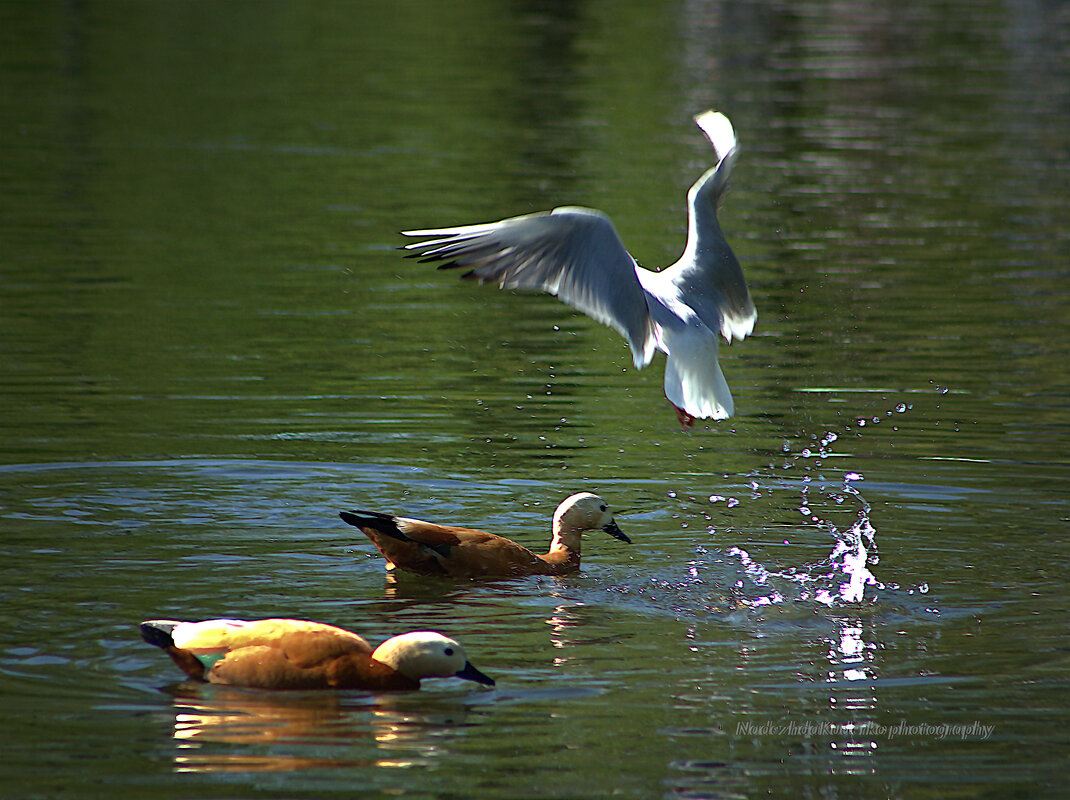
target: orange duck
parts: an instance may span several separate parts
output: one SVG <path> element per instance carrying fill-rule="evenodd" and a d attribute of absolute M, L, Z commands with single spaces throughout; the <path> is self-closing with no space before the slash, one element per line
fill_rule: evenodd
<path fill-rule="evenodd" d="M 350 631 L 317 622 L 288 619 L 241 620 L 217 619 L 196 622 L 153 620 L 140 623 L 141 638 L 163 649 L 190 678 L 205 682 L 261 689 L 363 689 L 377 691 L 418 690 L 422 677 L 457 677 L 492 686 L 495 682 L 472 665 L 460 643 L 435 632 L 413 632 L 394 637 L 373 648 L 365 639 Z"/>
<path fill-rule="evenodd" d="M 475 529 L 442 525 L 376 512 L 340 512 L 343 521 L 360 529 L 387 560 L 387 569 L 397 568 L 424 574 L 446 575 L 457 578 L 495 578 L 531 575 L 560 575 L 576 571 L 580 568 L 582 532 L 599 528 L 615 538 L 630 544 L 630 539 L 620 530 L 603 499 L 589 492 L 582 492 L 571 496 L 561 503 L 553 516 L 553 537 L 547 554 L 538 554 L 506 538 Z"/>

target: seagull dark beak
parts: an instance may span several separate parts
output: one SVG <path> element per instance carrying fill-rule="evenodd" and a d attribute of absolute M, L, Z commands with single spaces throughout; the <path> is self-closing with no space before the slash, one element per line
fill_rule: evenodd
<path fill-rule="evenodd" d="M 495 686 L 495 681 L 483 673 L 474 666 L 470 662 L 466 661 L 464 668 L 456 673 L 455 676 L 464 679 L 474 681 L 481 684 L 489 686 Z"/>
<path fill-rule="evenodd" d="M 617 525 L 614 519 L 602 528 L 606 533 L 615 538 L 626 543 L 632 543 L 629 537 L 623 533 Z"/>

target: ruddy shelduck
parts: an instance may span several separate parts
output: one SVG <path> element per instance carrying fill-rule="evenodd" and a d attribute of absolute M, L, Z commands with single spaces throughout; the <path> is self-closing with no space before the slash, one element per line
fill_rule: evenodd
<path fill-rule="evenodd" d="M 699 418 L 723 419 L 734 414 L 733 398 L 718 363 L 718 336 L 729 342 L 751 334 L 757 315 L 740 265 L 723 233 L 716 215 L 738 153 L 734 129 L 726 116 L 711 109 L 693 118 L 712 144 L 718 161 L 695 182 L 687 194 L 688 212 L 687 243 L 682 255 L 674 264 L 656 273 L 639 266 L 624 246 L 608 216 L 594 209 L 572 206 L 482 224 L 402 232 L 422 240 L 405 246 L 411 257 L 440 264 L 439 268 L 466 267 L 463 277 L 506 289 L 543 290 L 620 333 L 628 342 L 636 368 L 646 367 L 656 349 L 666 353 L 664 391 L 684 426 Z"/>
<path fill-rule="evenodd" d="M 290 619 L 266 619 L 250 621 L 235 619 L 213 619 L 199 622 L 152 620 L 140 623 L 141 638 L 164 650 L 186 675 L 198 681 L 251 688 L 279 690 L 356 689 L 391 691 L 419 689 L 422 678 L 457 677 L 490 686 L 496 682 L 471 665 L 461 644 L 436 632 L 413 632 L 394 637 L 374 648 L 362 637 L 344 629 L 316 622 Z"/>
<path fill-rule="evenodd" d="M 538 554 L 519 544 L 501 536 L 470 528 L 443 525 L 376 512 L 358 511 L 340 513 L 341 520 L 360 529 L 387 560 L 387 570 L 396 568 L 424 574 L 446 575 L 456 578 L 498 578 L 531 575 L 561 575 L 579 570 L 581 555 L 581 538 L 584 531 L 600 529 L 617 539 L 630 544 L 630 539 L 621 531 L 603 499 L 589 492 L 582 492 L 569 497 L 560 504 L 553 516 L 553 537 L 547 554 Z"/>

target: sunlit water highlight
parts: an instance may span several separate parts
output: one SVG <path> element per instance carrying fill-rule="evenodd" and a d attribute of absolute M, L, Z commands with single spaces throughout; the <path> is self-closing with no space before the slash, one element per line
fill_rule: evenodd
<path fill-rule="evenodd" d="M 904 599 L 930 591 L 927 584 L 903 588 L 898 582 L 880 579 L 875 570 L 879 562 L 877 534 L 870 505 L 860 490 L 865 478 L 859 471 L 845 471 L 837 484 L 819 474 L 795 477 L 800 463 L 820 471 L 825 460 L 839 456 L 834 447 L 842 435 L 830 431 L 818 438 L 814 448 L 805 447 L 793 453 L 787 445 L 784 458 L 759 475 L 745 476 L 750 492 L 741 496 L 709 495 L 708 504 L 736 510 L 759 498 L 777 507 L 796 506 L 806 525 L 792 536 L 797 539 L 812 539 L 815 532 L 824 533 L 833 543 L 827 557 L 799 564 L 777 564 L 752 554 L 747 544 L 730 544 L 720 547 L 705 542 L 693 545 L 693 558 L 671 574 L 615 576 L 605 582 L 604 590 L 629 605 L 640 602 L 649 610 L 667 612 L 685 618 L 705 618 L 734 611 L 772 609 L 793 605 L 803 609 L 823 608 L 840 610 L 860 605 L 878 607 L 882 604 L 902 605 Z M 906 414 L 913 406 L 899 402 L 885 414 L 856 419 L 853 426 L 857 430 L 876 425 L 885 419 Z M 821 516 L 819 509 L 826 506 L 841 514 L 854 508 L 854 519 L 847 525 Z M 711 523 L 705 532 L 712 538 L 747 537 L 747 530 L 720 531 Z M 669 491 L 669 500 L 680 500 L 681 492 Z M 714 518 L 704 510 L 701 515 L 708 521 Z"/>

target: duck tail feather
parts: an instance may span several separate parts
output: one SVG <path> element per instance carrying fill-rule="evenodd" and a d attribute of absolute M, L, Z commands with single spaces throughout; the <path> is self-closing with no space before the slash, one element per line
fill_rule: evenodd
<path fill-rule="evenodd" d="M 398 528 L 396 519 L 393 515 L 380 512 L 368 511 L 355 511 L 351 512 L 343 511 L 339 515 L 342 520 L 348 524 L 358 528 L 370 528 L 377 532 L 398 540 L 409 542 L 413 541 Z"/>
<path fill-rule="evenodd" d="M 139 628 L 142 639 L 149 644 L 162 648 L 174 647 L 172 633 L 174 629 L 181 622 L 170 620 L 148 620 L 140 623 Z"/>

